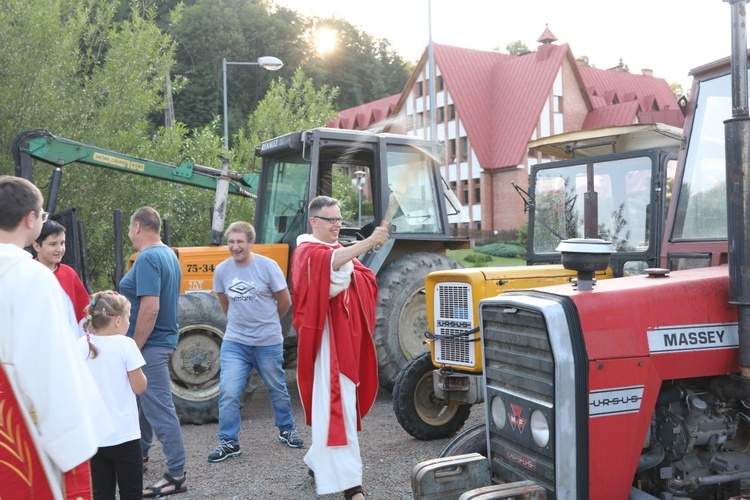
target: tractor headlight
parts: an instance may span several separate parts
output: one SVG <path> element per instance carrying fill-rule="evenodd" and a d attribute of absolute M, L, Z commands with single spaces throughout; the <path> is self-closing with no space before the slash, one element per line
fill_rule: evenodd
<path fill-rule="evenodd" d="M 504 402 L 500 396 L 496 396 L 492 398 L 491 405 L 491 415 L 494 425 L 499 429 L 503 429 L 505 425 L 506 419 L 506 411 Z"/>
<path fill-rule="evenodd" d="M 546 447 L 549 441 L 550 433 L 548 421 L 542 411 L 535 410 L 531 413 L 530 422 L 531 431 L 534 442 L 541 447 Z"/>

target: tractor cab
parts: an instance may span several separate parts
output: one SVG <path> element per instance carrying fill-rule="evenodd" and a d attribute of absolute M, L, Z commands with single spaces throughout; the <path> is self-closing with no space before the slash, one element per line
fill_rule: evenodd
<path fill-rule="evenodd" d="M 437 158 L 438 152 L 436 143 L 411 137 L 333 129 L 315 129 L 286 135 L 262 143 L 255 153 L 262 159 L 262 165 L 255 221 L 258 243 L 285 243 L 293 251 L 298 235 L 309 232 L 307 205 L 317 195 L 339 197 L 334 172 L 337 168 L 358 192 L 358 205 L 354 211 L 345 212 L 340 236 L 343 244 L 367 237 L 384 219 L 387 223 L 394 243 L 391 248 L 400 252 L 405 248 L 431 241 L 435 248 L 451 240 L 449 222 L 455 222 L 462 214 L 460 205 L 442 179 Z M 374 262 L 375 256 L 369 253 L 360 259 L 367 265 Z"/>

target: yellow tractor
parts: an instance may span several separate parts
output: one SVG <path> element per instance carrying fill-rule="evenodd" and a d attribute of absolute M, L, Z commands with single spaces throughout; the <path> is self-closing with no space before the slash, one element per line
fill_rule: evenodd
<path fill-rule="evenodd" d="M 423 440 L 440 439 L 454 435 L 465 423 L 473 405 L 484 401 L 482 351 L 479 330 L 479 301 L 506 291 L 577 282 L 577 273 L 563 268 L 558 247 L 561 241 L 578 238 L 601 238 L 612 243 L 616 249 L 606 270 L 595 272 L 595 280 L 639 274 L 658 264 L 682 130 L 662 124 L 642 124 L 569 133 L 532 141 L 528 147 L 565 160 L 533 165 L 531 172 L 529 193 L 516 186 L 528 215 L 527 266 L 489 267 L 437 271 L 428 275 L 425 282 L 428 328 L 424 335 L 430 351 L 414 357 L 401 369 L 392 392 L 394 409 L 399 423 L 410 435 Z"/>

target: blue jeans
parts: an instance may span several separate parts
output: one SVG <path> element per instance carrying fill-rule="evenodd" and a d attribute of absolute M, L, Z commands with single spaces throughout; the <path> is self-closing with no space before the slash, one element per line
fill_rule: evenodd
<path fill-rule="evenodd" d="M 219 420 L 219 438 L 233 445 L 239 445 L 238 435 L 241 423 L 240 410 L 240 396 L 245 386 L 248 376 L 253 368 L 257 370 L 269 393 L 275 418 L 275 424 L 281 432 L 295 429 L 290 399 L 285 380 L 285 372 L 283 368 L 283 344 L 267 346 L 251 346 L 226 340 L 221 344 L 220 363 L 221 368 L 220 377 Z"/>
<path fill-rule="evenodd" d="M 142 452 L 144 458 L 148 456 L 154 432 L 162 445 L 168 471 L 173 477 L 179 478 L 184 475 L 185 457 L 185 452 L 179 420 L 176 413 L 172 398 L 168 365 L 170 357 L 174 350 L 170 347 L 156 346 L 144 346 L 141 351 L 146 363 L 142 368 L 148 382 L 146 391 L 138 397 Z"/>

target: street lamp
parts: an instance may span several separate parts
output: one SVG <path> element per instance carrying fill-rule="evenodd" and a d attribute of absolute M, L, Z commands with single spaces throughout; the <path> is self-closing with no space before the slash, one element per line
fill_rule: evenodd
<path fill-rule="evenodd" d="M 360 170 L 361 171 L 355 171 L 354 173 L 357 179 L 358 197 L 358 226 L 361 227 L 362 225 L 361 219 L 362 209 L 362 191 L 366 173 Z"/>
<path fill-rule="evenodd" d="M 283 66 L 283 62 L 275 57 L 266 56 L 258 58 L 257 62 L 229 62 L 225 59 L 222 60 L 223 97 L 223 107 L 224 143 L 225 149 L 228 149 L 228 128 L 227 105 L 227 88 L 226 83 L 227 65 L 237 65 L 260 66 L 265 69 L 271 71 L 275 71 L 281 69 Z"/>

